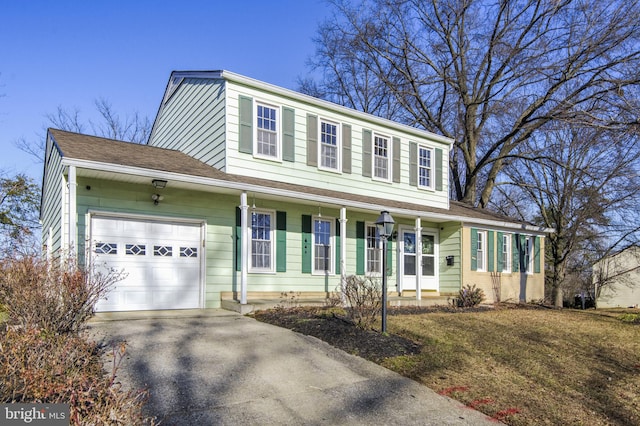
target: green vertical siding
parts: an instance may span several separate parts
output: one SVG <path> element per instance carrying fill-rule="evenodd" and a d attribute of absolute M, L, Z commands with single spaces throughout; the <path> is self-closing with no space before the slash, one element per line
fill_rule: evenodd
<path fill-rule="evenodd" d="M 372 172 L 371 168 L 372 166 L 372 134 L 371 130 L 363 129 L 362 134 L 362 177 L 372 177 Z"/>
<path fill-rule="evenodd" d="M 244 96 L 239 96 L 239 124 L 238 135 L 239 133 L 238 149 L 240 152 L 252 154 L 253 149 L 253 102 L 252 98 Z"/>
<path fill-rule="evenodd" d="M 225 85 L 221 80 L 192 79 L 185 79 L 167 102 L 162 105 L 155 122 L 153 130 L 149 140 L 149 145 L 181 151 L 218 169 L 225 170 L 226 166 L 226 132 Z"/>
<path fill-rule="evenodd" d="M 343 124 L 342 129 L 342 144 L 343 142 L 342 153 L 343 156 L 342 161 L 342 172 L 348 174 L 352 173 L 352 130 L 351 126 L 347 124 Z"/>
<path fill-rule="evenodd" d="M 62 248 L 62 237 L 63 233 L 62 212 L 63 183 L 64 181 L 62 161 L 60 153 L 54 145 L 52 141 L 48 139 L 46 144 L 45 157 L 45 170 L 43 180 L 42 197 L 42 201 L 40 209 L 40 219 L 42 223 L 42 243 L 44 247 L 48 242 L 49 229 L 53 237 L 51 239 L 52 245 L 49 249 L 54 252 Z"/>
<path fill-rule="evenodd" d="M 286 234 L 287 230 L 286 217 L 287 217 L 286 212 L 282 211 L 277 211 L 276 214 L 276 272 L 286 272 L 287 260 L 287 248 L 286 244 L 287 240 L 287 236 Z"/>
<path fill-rule="evenodd" d="M 356 275 L 365 275 L 366 252 L 365 254 L 366 248 L 365 222 L 359 220 L 356 224 Z"/>
<path fill-rule="evenodd" d="M 311 274 L 312 270 L 312 217 L 309 215 L 302 215 L 302 230 L 301 234 L 302 242 L 302 272 Z"/>
<path fill-rule="evenodd" d="M 282 128 L 283 126 L 282 158 L 284 161 L 295 162 L 295 111 L 291 108 L 285 107 L 283 110 L 283 120 Z"/>
<path fill-rule="evenodd" d="M 307 155 L 307 166 L 317 167 L 318 163 L 318 118 L 316 115 L 308 114 L 306 124 L 307 122 L 307 128 L 306 137 L 307 143 L 306 147 Z"/>

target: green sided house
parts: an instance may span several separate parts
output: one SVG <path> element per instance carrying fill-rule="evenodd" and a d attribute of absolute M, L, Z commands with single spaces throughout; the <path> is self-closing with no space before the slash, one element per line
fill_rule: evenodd
<path fill-rule="evenodd" d="M 102 311 L 214 308 L 229 299 L 245 305 L 255 298 L 278 298 L 282 292 L 297 292 L 301 298 L 324 296 L 337 289 L 346 275 L 387 275 L 390 295 L 417 300 L 456 294 L 464 284 L 474 284 L 484 289 L 488 300 L 541 300 L 544 295 L 544 230 L 449 200 L 449 155 L 453 140 L 225 71 L 172 72 L 147 145 L 141 145 L 52 129 L 47 134 L 41 209 L 45 253 L 73 253 L 83 262 L 126 270 L 127 275 L 95 309 Z M 381 245 L 374 223 L 384 209 L 395 218 L 395 231 L 388 248 L 387 265 L 382 265 Z"/>

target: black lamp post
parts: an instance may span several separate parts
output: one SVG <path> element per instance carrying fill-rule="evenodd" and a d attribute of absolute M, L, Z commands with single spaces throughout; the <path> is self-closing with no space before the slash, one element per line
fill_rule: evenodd
<path fill-rule="evenodd" d="M 387 275 L 386 270 L 387 258 L 386 260 L 387 252 L 387 240 L 392 234 L 395 222 L 388 211 L 382 211 L 381 214 L 375 222 L 379 236 L 382 240 L 382 265 L 381 269 L 382 275 L 382 332 L 385 333 L 387 328 L 386 320 L 387 314 Z"/>

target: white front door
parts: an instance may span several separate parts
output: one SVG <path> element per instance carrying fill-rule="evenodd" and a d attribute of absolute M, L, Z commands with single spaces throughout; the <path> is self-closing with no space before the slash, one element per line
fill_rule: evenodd
<path fill-rule="evenodd" d="M 400 247 L 400 270 L 402 285 L 402 290 L 416 290 L 417 276 L 418 270 L 421 269 L 421 289 L 426 290 L 438 290 L 438 266 L 436 260 L 438 256 L 438 243 L 437 232 L 423 230 L 420 240 L 417 239 L 415 230 L 411 228 L 401 228 L 399 241 Z"/>

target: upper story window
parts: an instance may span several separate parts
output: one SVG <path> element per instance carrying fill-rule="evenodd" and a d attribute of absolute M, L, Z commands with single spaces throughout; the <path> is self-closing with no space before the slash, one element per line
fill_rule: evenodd
<path fill-rule="evenodd" d="M 374 177 L 379 179 L 388 180 L 390 175 L 389 170 L 390 147 L 389 138 L 384 136 L 376 135 L 375 134 L 374 139 L 373 154 L 374 152 L 373 161 Z"/>
<path fill-rule="evenodd" d="M 251 221 L 250 270 L 253 272 L 274 272 L 274 241 L 273 232 L 274 216 L 272 212 L 254 211 L 251 216 Z"/>
<path fill-rule="evenodd" d="M 332 250 L 334 232 L 333 225 L 335 220 L 315 217 L 313 221 L 313 272 L 316 273 L 329 274 L 333 273 L 333 248 Z"/>
<path fill-rule="evenodd" d="M 279 108 L 261 103 L 256 103 L 256 123 L 255 152 L 257 156 L 273 159 L 280 159 L 279 138 Z"/>
<path fill-rule="evenodd" d="M 486 261 L 487 251 L 486 249 L 487 245 L 487 231 L 477 231 L 477 244 L 475 248 L 476 252 L 477 266 L 477 271 L 487 271 L 487 259 Z"/>
<path fill-rule="evenodd" d="M 320 168 L 336 171 L 340 170 L 340 160 L 339 156 L 340 150 L 340 143 L 339 126 L 335 123 L 327 121 L 321 120 L 320 125 L 320 146 L 319 144 L 320 152 L 319 154 L 320 158 Z"/>
<path fill-rule="evenodd" d="M 511 238 L 512 240 L 511 234 L 502 234 L 502 250 L 499 254 L 501 257 L 502 272 L 506 273 L 510 273 L 512 268 L 511 261 L 512 256 L 511 243 Z"/>
<path fill-rule="evenodd" d="M 428 148 L 423 146 L 418 146 L 418 186 L 423 188 L 434 189 L 434 181 L 433 164 L 434 152 L 432 148 Z"/>
<path fill-rule="evenodd" d="M 377 228 L 374 224 L 366 224 L 366 274 L 381 274 L 381 258 L 382 254 L 379 242 L 380 240 L 378 235 Z"/>

